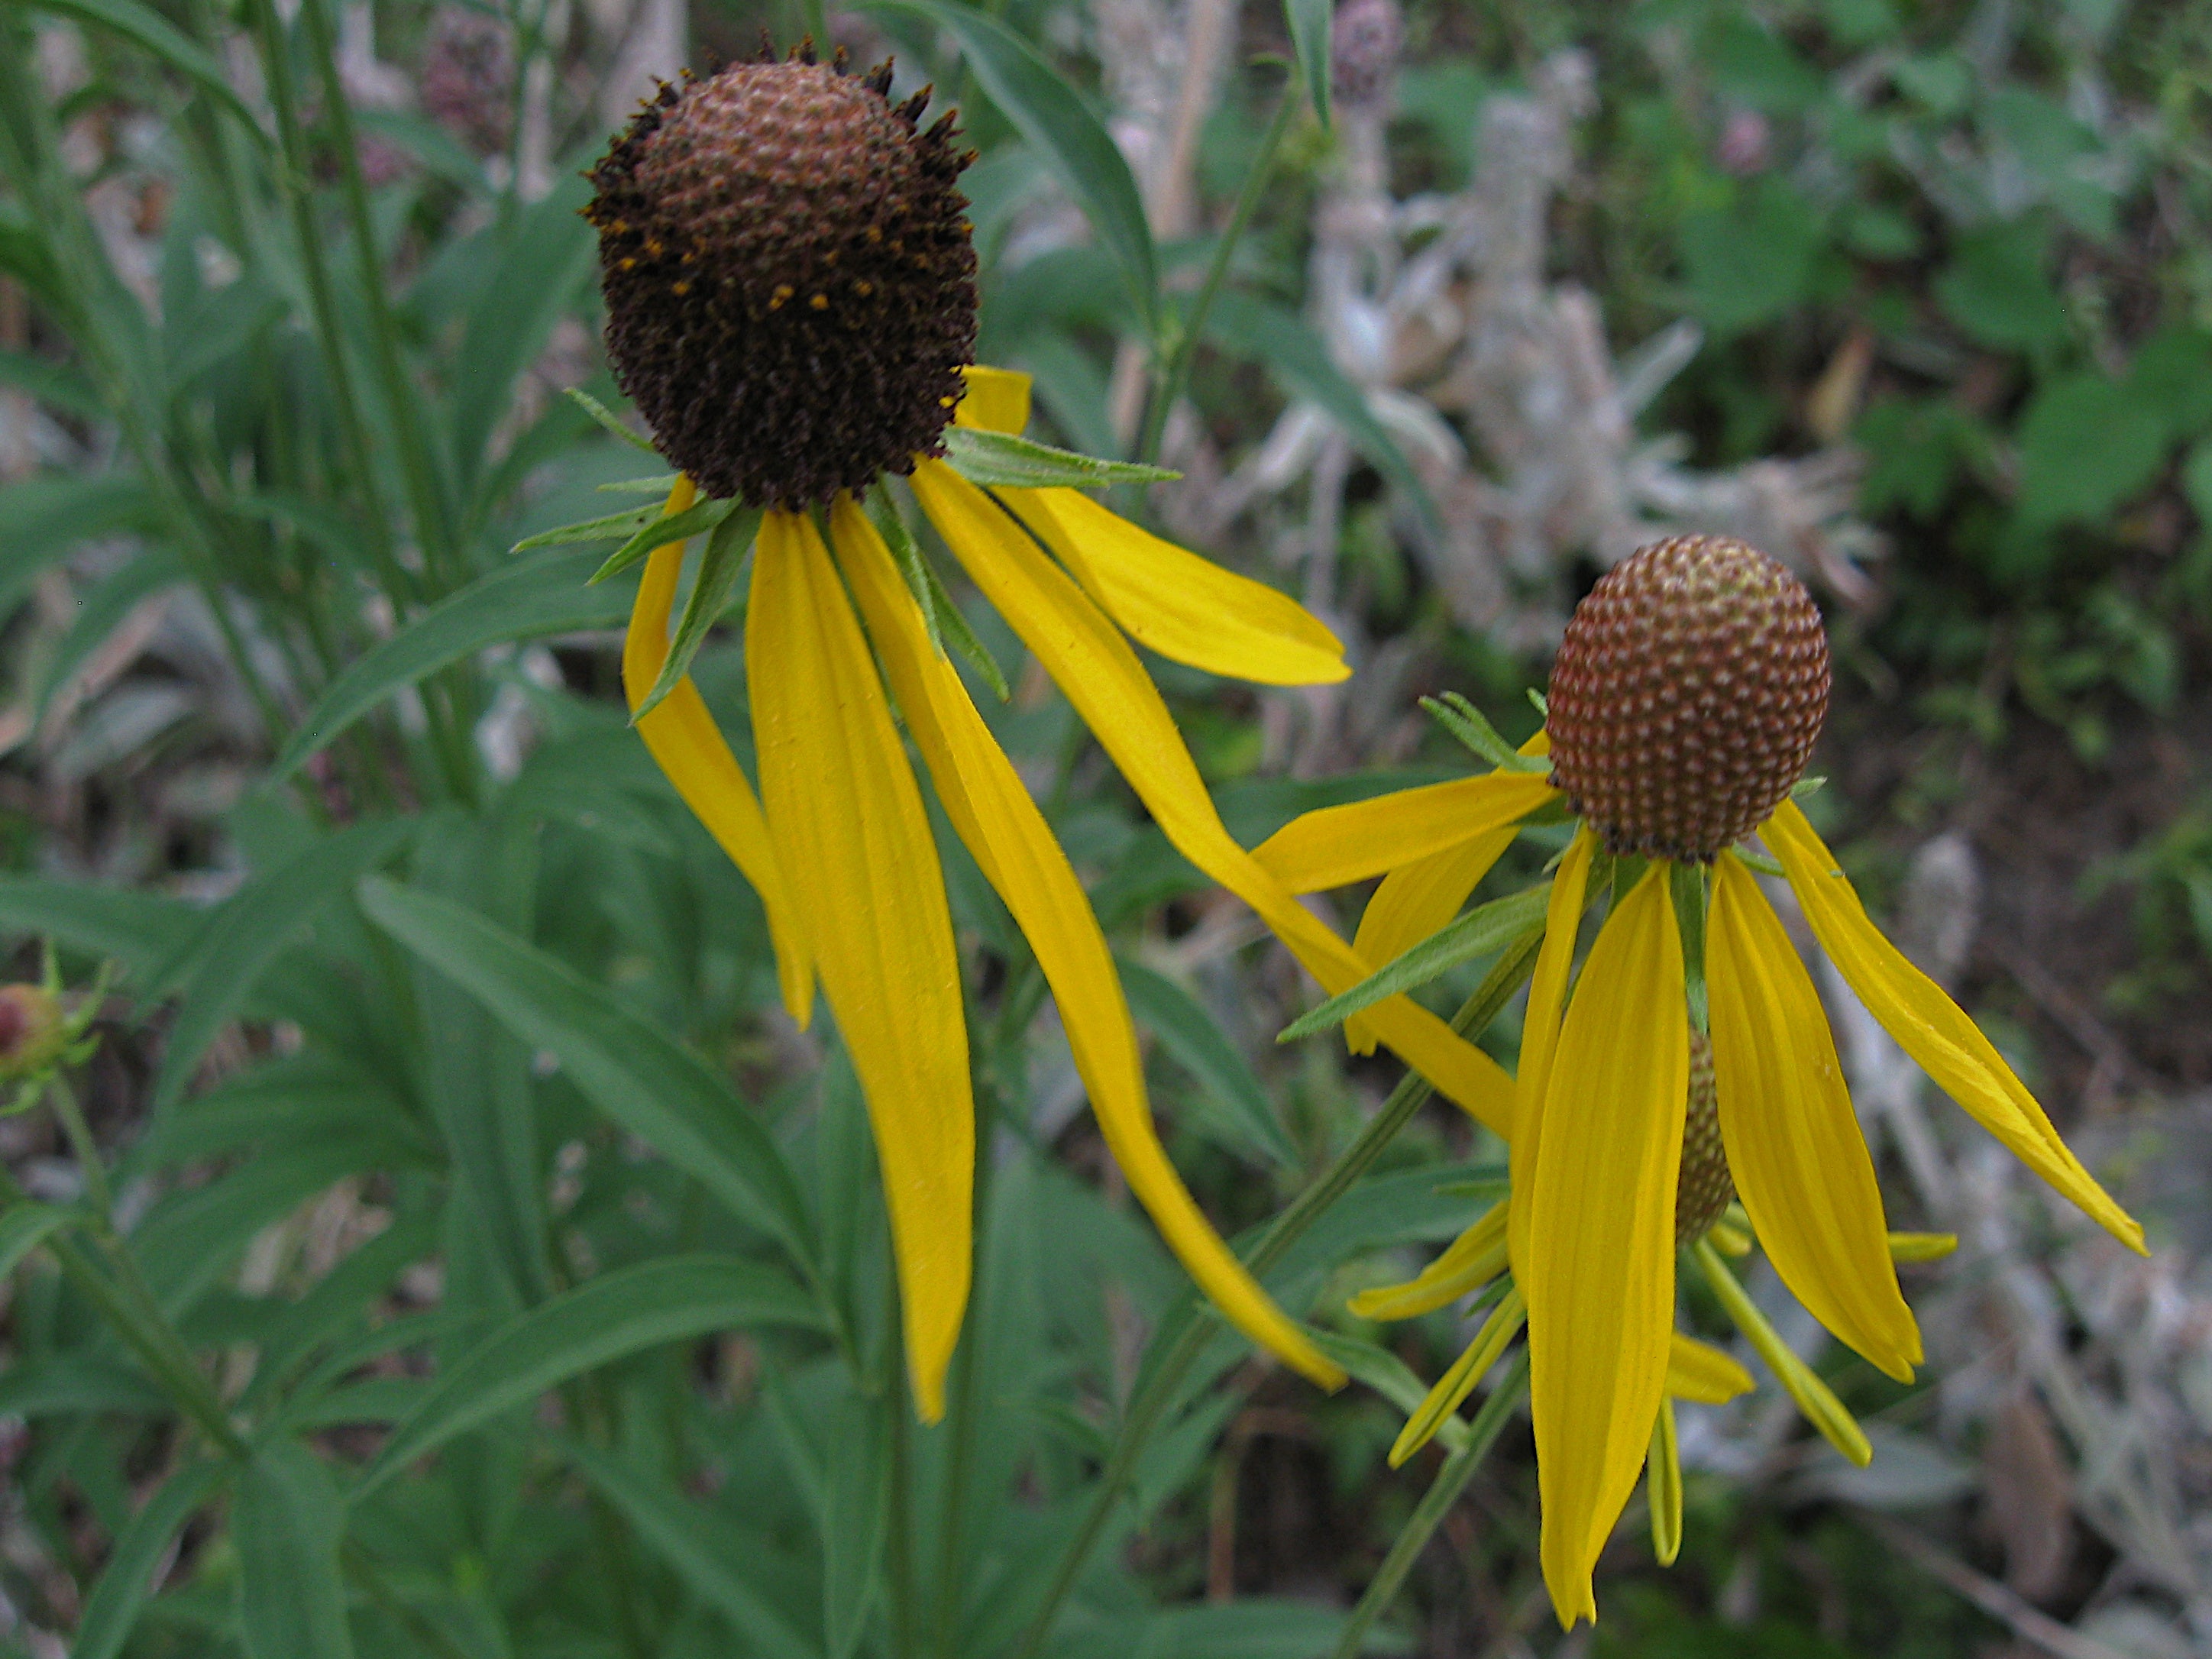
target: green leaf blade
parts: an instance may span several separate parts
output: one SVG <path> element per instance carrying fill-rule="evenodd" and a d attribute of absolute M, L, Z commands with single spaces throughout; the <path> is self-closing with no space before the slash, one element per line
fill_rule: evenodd
<path fill-rule="evenodd" d="M 1018 435 L 972 428 L 950 427 L 942 434 L 950 465 L 969 482 L 980 487 L 1050 488 L 1054 487 L 1091 488 L 1121 483 L 1143 483 L 1171 481 L 1182 476 L 1175 471 L 1153 465 L 1113 460 L 1055 448 Z"/>
<path fill-rule="evenodd" d="M 1278 1042 L 1292 1042 L 1329 1028 L 1389 997 L 1424 985 L 1462 963 L 1503 949 L 1544 926 L 1550 886 L 1547 884 L 1477 908 L 1406 951 L 1370 977 L 1316 1007 L 1279 1034 Z"/>
<path fill-rule="evenodd" d="M 697 574 L 674 633 L 666 658 L 653 685 L 632 711 L 632 725 L 656 708 L 686 676 L 709 630 L 720 620 L 731 599 L 764 515 L 759 508 L 745 508 L 727 514 L 711 532 Z"/>

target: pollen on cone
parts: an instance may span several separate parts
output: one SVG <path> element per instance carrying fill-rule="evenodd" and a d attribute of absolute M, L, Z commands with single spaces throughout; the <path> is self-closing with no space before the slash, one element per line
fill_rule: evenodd
<path fill-rule="evenodd" d="M 1643 548 L 1601 579 L 1571 617 L 1552 673 L 1547 715 L 1554 782 L 1613 852 L 1704 863 L 1749 835 L 1775 810 L 1802 773 L 1825 719 L 1830 682 L 1829 653 L 1818 608 L 1800 580 L 1779 563 L 1744 543 L 1726 538 L 1687 535 Z"/>
<path fill-rule="evenodd" d="M 957 178 L 970 157 L 956 147 L 950 116 L 919 131 L 926 94 L 894 106 L 889 100 L 890 65 L 860 77 L 835 64 L 796 60 L 732 64 L 708 78 L 662 88 L 591 173 L 598 192 L 585 215 L 599 231 L 608 346 L 618 380 L 647 420 L 660 451 L 709 495 L 796 510 L 866 488 L 882 471 L 910 471 L 915 455 L 934 453 L 962 392 L 975 334 L 975 261 Z"/>

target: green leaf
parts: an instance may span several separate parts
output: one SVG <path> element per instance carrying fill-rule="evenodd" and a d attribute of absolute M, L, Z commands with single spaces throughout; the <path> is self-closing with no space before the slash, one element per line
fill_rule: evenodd
<path fill-rule="evenodd" d="M 176 1318 L 190 1310 L 227 1273 L 263 1227 L 286 1216 L 307 1200 L 343 1179 L 374 1167 L 362 1141 L 330 1139 L 266 1152 L 206 1183 L 170 1194 L 128 1238 L 129 1248 L 164 1311 Z"/>
<path fill-rule="evenodd" d="M 2091 372 L 2069 375 L 2043 386 L 2023 415 L 2021 428 L 2021 514 L 2033 527 L 2047 528 L 2068 522 L 2098 524 L 2148 485 L 2165 463 L 2171 442 L 2162 413 L 2133 395 L 2125 385 Z"/>
<path fill-rule="evenodd" d="M 1180 478 L 1181 473 L 1158 466 L 1110 460 L 1053 447 L 1013 434 L 972 428 L 948 427 L 942 434 L 950 465 L 969 482 L 981 487 L 1048 488 L 1060 487 L 1088 488 L 1112 484 L 1161 482 Z"/>
<path fill-rule="evenodd" d="M 143 601 L 164 588 L 189 580 L 182 558 L 169 549 L 150 549 L 131 558 L 80 599 L 76 616 L 53 655 L 40 674 L 34 698 L 34 718 L 42 720 L 56 691 L 64 685 Z"/>
<path fill-rule="evenodd" d="M 87 1604 L 70 1648 L 73 1659 L 117 1659 L 152 1590 L 154 1574 L 164 1566 L 173 1540 L 198 1509 L 211 1498 L 235 1467 L 228 1462 L 204 1461 L 185 1466 L 170 1477 L 120 1531 Z"/>
<path fill-rule="evenodd" d="M 627 617 L 632 597 L 629 592 L 586 586 L 594 562 L 586 555 L 556 553 L 513 562 L 459 590 L 358 659 L 326 688 L 268 775 L 269 784 L 278 784 L 387 696 L 492 643 L 619 625 Z"/>
<path fill-rule="evenodd" d="M 878 530 L 921 611 L 933 645 L 942 656 L 947 641 L 975 667 L 1002 704 L 1011 700 L 1010 686 L 994 658 L 975 634 L 916 540 L 890 489 L 873 491 L 869 504 L 870 518 Z"/>
<path fill-rule="evenodd" d="M 1820 210 L 1795 186 L 1773 179 L 1759 181 L 1734 209 L 1690 214 L 1677 228 L 1677 241 L 1684 268 L 1688 309 L 1718 337 L 1729 337 L 1781 316 L 1803 303 L 1811 291 L 1824 235 Z"/>
<path fill-rule="evenodd" d="M 1297 1165 L 1300 1157 L 1279 1121 L 1267 1096 L 1243 1054 L 1224 1035 L 1204 1008 L 1173 981 L 1127 957 L 1116 961 L 1133 1016 L 1158 1039 L 1170 1056 L 1200 1084 L 1207 1103 L 1244 1147 L 1286 1169 Z"/>
<path fill-rule="evenodd" d="M 124 472 L 88 475 L 33 477 L 0 487 L 0 609 L 3 609 L 45 568 L 82 541 L 125 532 L 145 530 L 160 521 L 153 496 L 138 479 Z"/>
<path fill-rule="evenodd" d="M 361 889 L 362 908 L 392 936 L 473 995 L 524 1045 L 555 1054 L 569 1080 L 611 1121 L 649 1144 L 742 1216 L 775 1234 L 805 1272 L 813 1258 L 811 1232 L 796 1182 L 780 1150 L 756 1115 L 719 1076 L 603 988 L 585 981 L 565 964 L 460 906 L 374 878 Z"/>
<path fill-rule="evenodd" d="M 1429 982 L 1463 962 L 1499 951 L 1543 926 L 1549 899 L 1549 884 L 1479 906 L 1401 955 L 1375 974 L 1315 1008 L 1279 1034 L 1278 1042 L 1290 1042 L 1329 1028 L 1381 1000 Z"/>
<path fill-rule="evenodd" d="M 1300 76 L 1310 97 L 1317 120 L 1325 130 L 1332 125 L 1332 0 L 1284 0 L 1285 15 Z"/>
<path fill-rule="evenodd" d="M 303 925 L 347 890 L 368 870 L 391 855 L 413 832 L 412 823 L 403 820 L 368 820 L 316 841 L 282 866 L 247 884 L 214 913 L 182 967 L 179 1015 L 168 1035 L 153 1091 L 153 1109 L 159 1116 L 182 1093 L 213 1039 L 246 1000 L 261 972 Z"/>
<path fill-rule="evenodd" d="M 695 580 L 671 641 L 668 655 L 653 687 L 631 713 L 632 725 L 657 707 L 684 679 L 712 627 L 720 619 L 730 601 L 763 519 L 762 509 L 744 508 L 727 514 L 709 535 Z"/>
<path fill-rule="evenodd" d="M 763 1559 L 765 1543 L 727 1519 L 610 1454 L 581 1442 L 569 1441 L 563 1449 L 576 1468 L 626 1520 L 640 1541 L 673 1571 L 692 1594 L 722 1616 L 744 1642 L 743 1652 L 766 1659 L 818 1659 L 820 1650 L 801 1631 L 769 1591 L 757 1585 L 748 1571 Z"/>
<path fill-rule="evenodd" d="M 65 945 L 120 961 L 131 975 L 143 978 L 175 957 L 205 924 L 205 912 L 180 900 L 143 891 L 32 876 L 0 875 L 0 928 L 51 937 Z"/>
<path fill-rule="evenodd" d="M 1442 521 L 1432 496 L 1394 437 L 1372 414 L 1360 389 L 1339 368 L 1310 325 L 1293 313 L 1247 295 L 1224 291 L 1217 297 L 1206 331 L 1216 343 L 1260 362 L 1289 393 L 1315 404 L 1338 425 L 1357 450 L 1413 503 L 1432 539 L 1442 540 Z"/>
<path fill-rule="evenodd" d="M 1944 313 L 1975 343 L 1998 349 L 2041 354 L 2053 350 L 2066 339 L 2069 328 L 2069 312 L 2046 276 L 2050 232 L 2038 220 L 2025 219 L 1961 236 L 1948 266 L 1935 279 L 1930 289 Z"/>
<path fill-rule="evenodd" d="M 872 1401 L 849 1395 L 836 1402 L 830 1416 L 831 1434 L 826 1449 L 825 1513 L 823 1528 L 823 1623 L 830 1659 L 851 1659 L 868 1626 L 890 1522 L 890 1461 L 883 1410 Z"/>
<path fill-rule="evenodd" d="M 1419 1408 L 1429 1391 L 1401 1358 L 1376 1345 L 1323 1328 L 1308 1325 L 1301 1327 L 1305 1335 L 1351 1376 L 1378 1393 L 1397 1410 L 1409 1415 Z M 1469 1428 L 1466 1419 L 1455 1412 L 1446 1419 L 1435 1437 L 1449 1450 L 1457 1450 L 1464 1443 Z"/>
<path fill-rule="evenodd" d="M 1121 151 L 1080 94 L 1024 40 L 982 9 L 933 0 L 871 0 L 861 9 L 915 17 L 952 35 L 985 91 L 1082 206 L 1097 238 L 1111 251 L 1148 331 L 1157 335 L 1159 319 L 1158 261 L 1140 193 Z"/>
<path fill-rule="evenodd" d="M 72 368 L 24 351 L 0 349 L 0 385 L 5 385 L 64 412 L 88 421 L 102 419 L 108 412 L 94 386 Z"/>
<path fill-rule="evenodd" d="M 27 1201 L 0 1214 L 0 1280 L 4 1280 L 23 1260 L 47 1237 L 81 1219 L 76 1212 L 67 1207 Z"/>
<path fill-rule="evenodd" d="M 522 1314 L 489 1337 L 440 1377 L 420 1408 L 400 1425 L 361 1475 L 352 1494 L 356 1500 L 375 1491 L 403 1468 L 491 1419 L 530 1401 L 568 1379 L 650 1346 L 737 1327 L 765 1324 L 819 1328 L 819 1316 L 811 1299 L 786 1275 L 756 1261 L 696 1253 L 667 1256 L 605 1274 Z"/>
<path fill-rule="evenodd" d="M 651 441 L 635 431 L 599 400 L 578 387 L 569 387 L 565 392 L 596 424 L 627 443 L 649 454 L 659 453 Z M 601 488 L 617 488 L 611 485 Z"/>
<path fill-rule="evenodd" d="M 31 1419 L 55 1416 L 75 1417 L 106 1413 L 150 1417 L 173 1416 L 176 1407 L 137 1367 L 112 1359 L 74 1352 L 39 1360 L 15 1360 L 0 1376 L 0 1414 Z"/>
<path fill-rule="evenodd" d="M 28 0 L 35 7 L 112 30 L 145 50 L 234 114 L 253 139 L 268 148 L 269 141 L 252 111 L 233 89 L 216 60 L 150 7 L 134 0 Z"/>
<path fill-rule="evenodd" d="M 574 307 L 594 267 L 597 240 L 578 214 L 589 198 L 590 185 L 580 175 L 562 177 L 550 193 L 525 210 L 495 267 L 477 297 L 453 365 L 450 419 L 456 471 L 466 487 L 473 485 L 483 465 L 491 435 L 513 405 L 515 381 L 540 355 L 556 323 Z"/>
<path fill-rule="evenodd" d="M 319 1458 L 296 1440 L 287 1438 L 258 1447 L 240 1477 L 232 1534 L 239 1559 L 238 1601 L 240 1633 L 248 1659 L 349 1659 L 353 1652 L 339 1561 L 346 1510 L 329 1472 Z"/>
<path fill-rule="evenodd" d="M 597 490 L 602 493 L 622 493 L 647 495 L 665 499 L 672 492 L 674 485 L 680 475 L 674 472 L 665 472 L 631 479 L 611 481 L 596 485 Z"/>
<path fill-rule="evenodd" d="M 714 529 L 738 508 L 735 498 L 704 498 L 674 515 L 656 513 L 596 569 L 589 580 L 593 586 L 611 578 L 662 547 L 684 541 L 698 533 Z"/>
<path fill-rule="evenodd" d="M 551 528 L 516 543 L 512 551 L 519 554 L 543 548 L 615 539 L 625 542 L 663 516 L 659 505 L 627 508 L 611 514 Z"/>

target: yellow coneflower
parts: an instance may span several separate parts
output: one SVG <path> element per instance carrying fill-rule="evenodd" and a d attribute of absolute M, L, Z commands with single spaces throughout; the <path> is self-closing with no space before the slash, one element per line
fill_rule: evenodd
<path fill-rule="evenodd" d="M 1417 939 L 1450 918 L 1500 845 L 1498 802 L 1522 810 L 1559 797 L 1580 822 L 1554 875 L 1524 1025 L 1512 1131 L 1507 1256 L 1527 1312 L 1546 1578 L 1562 1624 L 1595 1615 L 1590 1571 L 1644 1465 L 1665 1396 L 1675 1300 L 1678 1194 L 1694 1176 L 1717 1191 L 1716 1158 L 1784 1282 L 1831 1332 L 1890 1376 L 1908 1379 L 1922 1352 L 1917 1326 L 1899 1291 L 1879 1189 L 1815 988 L 1753 877 L 1754 862 L 1784 875 L 1822 947 L 1875 1017 L 1955 1100 L 2037 1173 L 2132 1249 L 2143 1236 L 2067 1149 L 2038 1103 L 1971 1018 L 1881 935 L 1792 796 L 1826 714 L 1829 659 L 1817 608 L 1794 575 L 1741 542 L 1691 536 L 1644 548 L 1602 579 L 1571 618 L 1555 665 L 1547 708 L 1548 781 L 1515 769 L 1308 815 L 1257 850 L 1259 860 L 1300 891 L 1391 872 L 1377 899 L 1400 884 L 1393 934 Z M 1719 1145 L 1685 1146 L 1692 1034 L 1711 1032 Z M 1569 996 L 1577 933 L 1589 898 L 1609 889 L 1612 903 Z M 1710 1279 L 1719 1260 L 1703 1240 L 1692 1250 Z M 1744 847 L 1756 833 L 1778 866 Z"/>
<path fill-rule="evenodd" d="M 969 1291 L 974 1123 L 957 961 L 939 860 L 895 707 L 957 832 L 1035 949 L 1105 1137 L 1137 1194 L 1194 1278 L 1239 1329 L 1329 1387 L 1343 1375 L 1272 1303 L 1211 1228 L 1164 1156 L 1149 1112 L 1135 1033 L 1103 934 L 1070 865 L 939 646 L 958 623 L 884 490 L 896 473 L 970 577 L 1062 689 L 1177 848 L 1284 931 L 1333 991 L 1366 976 L 1366 961 L 1309 914 L 1226 833 L 1170 714 L 1129 641 L 1208 671 L 1275 685 L 1336 681 L 1347 672 L 1338 641 L 1291 599 L 1151 535 L 1058 479 L 1082 460 L 1015 438 L 1029 420 L 1027 377 L 971 365 L 977 295 L 950 116 L 921 131 L 926 94 L 893 106 L 889 65 L 861 78 L 802 51 L 662 89 L 593 172 L 610 348 L 618 377 L 679 471 L 636 600 L 624 653 L 624 682 L 637 729 L 666 775 L 763 899 L 787 1009 L 805 1024 L 817 972 L 866 1095 L 890 1212 L 912 1385 L 921 1414 L 935 1418 Z M 744 555 L 732 526 L 752 544 L 744 652 L 761 788 L 757 797 L 684 671 L 683 647 L 726 598 Z M 1510 1080 L 1443 1024 L 1403 999 L 1373 1022 L 1390 1042 L 1469 1108 L 1501 1120 L 1510 1109 Z M 688 533 L 715 526 L 672 651 L 669 627 Z"/>

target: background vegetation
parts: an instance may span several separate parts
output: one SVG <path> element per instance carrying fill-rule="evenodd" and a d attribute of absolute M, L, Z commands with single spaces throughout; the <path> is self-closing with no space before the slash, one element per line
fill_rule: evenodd
<path fill-rule="evenodd" d="M 2155 1260 L 2123 1262 L 1988 1161 L 1838 992 L 1847 1062 L 1905 1224 L 1959 1230 L 1961 1255 L 1913 1278 L 1936 1364 L 1906 1391 L 1830 1347 L 1766 1279 L 1757 1289 L 1880 1440 L 1863 1475 L 1808 1441 L 1776 1394 L 1685 1419 L 1690 1535 L 1677 1569 L 1653 1569 L 1634 1509 L 1601 1575 L 1601 1628 L 1561 1641 L 1539 1592 L 1526 1427 L 1511 1427 L 1370 1639 L 1375 1652 L 1712 1655 L 2192 1654 L 2212 1640 L 2212 1236 L 2201 1197 L 2212 1158 L 2212 11 L 2200 0 L 1342 1 L 1328 124 L 1286 74 L 1329 56 L 1322 9 L 1140 0 L 772 11 L 678 1 L 43 0 L 0 9 L 0 916 L 25 979 L 51 939 L 73 988 L 117 970 L 70 1089 L 0 1122 L 0 1652 L 34 1655 L 1008 1655 L 1063 1594 L 1048 1653 L 1275 1658 L 1327 1652 L 1436 1467 L 1382 1468 L 1407 1399 L 1458 1351 L 1455 1320 L 1362 1327 L 1342 1304 L 1461 1227 L 1496 1182 L 1495 1148 L 1431 1107 L 1323 1213 L 1300 1198 L 1363 1140 L 1396 1068 L 1272 1036 L 1313 999 L 1285 957 L 1172 854 L 994 617 L 972 612 L 1013 694 L 978 699 L 1050 811 L 1121 951 L 1174 1155 L 1225 1229 L 1278 1227 L 1270 1285 L 1358 1358 L 1362 1382 L 1328 1399 L 1218 1337 L 1115 1177 L 1008 918 L 940 829 L 967 959 L 991 1146 L 977 1299 L 946 1425 L 915 1429 L 889 1346 L 887 1245 L 857 1087 L 831 1034 L 781 1017 L 759 906 L 627 733 L 615 681 L 627 586 L 582 587 L 604 547 L 511 553 L 532 532 L 628 504 L 595 490 L 647 468 L 561 391 L 619 404 L 599 349 L 580 169 L 651 78 L 812 29 L 963 107 L 985 287 L 984 356 L 1036 374 L 1044 434 L 1101 453 L 1155 442 L 1187 477 L 1130 509 L 1306 598 L 1347 638 L 1360 672 L 1342 691 L 1259 694 L 1156 664 L 1234 830 L 1249 843 L 1302 808 L 1462 765 L 1414 698 L 1463 690 L 1517 737 L 1566 608 L 1608 560 L 1670 526 L 1744 532 L 1803 571 L 1829 607 L 1840 667 L 1817 805 L 1873 901 L 1973 1008 L 2154 1229 Z M 735 616 L 696 671 L 734 741 L 747 730 Z M 1101 1545 L 1058 1575 L 1088 1516 Z"/>

